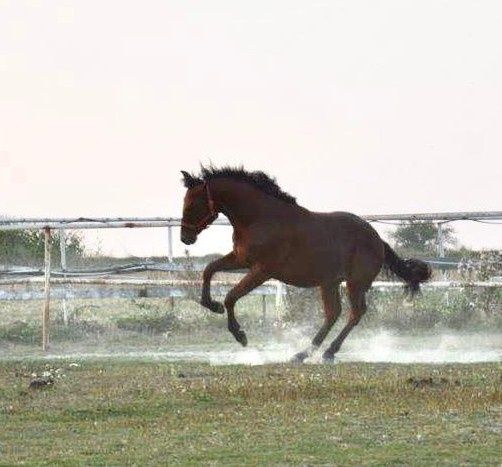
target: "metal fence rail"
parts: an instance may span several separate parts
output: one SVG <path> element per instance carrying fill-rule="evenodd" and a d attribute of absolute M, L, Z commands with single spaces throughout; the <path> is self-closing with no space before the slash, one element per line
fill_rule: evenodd
<path fill-rule="evenodd" d="M 127 298 L 183 298 L 189 295 L 187 288 L 196 287 L 198 291 L 203 283 L 199 281 L 171 280 L 154 280 L 130 278 L 126 279 L 107 279 L 93 277 L 95 278 L 51 278 L 51 299 L 71 299 Z M 42 300 L 46 297 L 41 286 L 45 284 L 45 278 L 0 279 L 0 300 L 18 301 L 35 300 Z M 436 281 L 422 284 L 422 289 L 459 288 L 477 288 L 492 289 L 502 287 L 502 282 L 486 281 L 461 282 L 457 281 Z M 276 281 L 269 281 L 250 292 L 251 295 L 272 296 L 284 295 L 287 291 Z M 233 281 L 212 281 L 212 291 L 214 296 L 224 296 L 237 282 Z M 375 281 L 372 286 L 377 289 L 400 289 L 404 287 L 404 282 Z M 70 290 L 63 287 L 65 285 L 77 286 Z"/>
<path fill-rule="evenodd" d="M 57 230 L 61 232 L 65 230 L 96 229 L 125 228 L 151 228 L 168 227 L 168 258 L 172 260 L 173 243 L 172 228 L 181 226 L 181 218 L 173 217 L 95 217 L 91 218 L 81 217 L 77 218 L 0 218 L 0 230 Z M 370 214 L 360 216 L 370 222 L 416 222 L 429 221 L 438 223 L 438 242 L 442 243 L 441 229 L 442 223 L 462 220 L 479 221 L 502 220 L 502 211 L 464 211 L 462 212 L 420 213 L 400 214 Z M 226 226 L 230 225 L 227 219 L 223 218 L 214 220 L 213 225 Z M 442 251 L 440 244 L 437 251 Z"/>
<path fill-rule="evenodd" d="M 155 262 L 147 261 L 134 263 L 111 267 L 73 269 L 59 268 L 60 269 L 51 268 L 51 277 L 78 277 L 103 276 L 120 275 L 144 272 L 187 272 L 186 264 L 173 262 Z M 17 277 L 36 277 L 44 275 L 44 269 L 21 266 L 16 266 L 12 267 L 0 267 L 0 278 Z M 463 263 L 460 261 L 446 261 L 439 259 L 422 259 L 435 268 L 443 270 L 452 269 L 456 269 Z M 190 272 L 202 272 L 207 264 L 198 263 L 190 266 Z M 485 264 L 481 261 L 470 261 L 470 266 L 475 267 L 480 264 Z M 230 274 L 244 272 L 244 270 L 234 270 L 226 272 Z"/>
<path fill-rule="evenodd" d="M 41 230 L 46 228 L 55 229 L 81 229 L 114 228 L 161 227 L 177 227 L 181 225 L 181 218 L 173 217 L 104 217 L 86 218 L 80 217 L 78 218 L 0 218 L 0 230 L 9 230 L 30 229 Z M 370 222 L 387 221 L 433 221 L 482 220 L 488 219 L 497 220 L 502 220 L 502 211 L 470 211 L 464 212 L 422 213 L 398 214 L 388 214 L 362 215 L 361 217 Z M 212 225 L 229 225 L 229 221 L 225 219 L 217 219 Z"/>

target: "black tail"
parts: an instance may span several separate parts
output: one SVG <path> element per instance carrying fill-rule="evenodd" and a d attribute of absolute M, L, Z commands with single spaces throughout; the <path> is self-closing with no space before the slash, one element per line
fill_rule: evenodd
<path fill-rule="evenodd" d="M 427 281 L 431 276 L 431 268 L 426 262 L 415 259 L 401 259 L 389 245 L 384 241 L 385 257 L 384 264 L 395 274 L 407 283 L 406 289 L 413 295 L 420 291 L 420 283 Z"/>

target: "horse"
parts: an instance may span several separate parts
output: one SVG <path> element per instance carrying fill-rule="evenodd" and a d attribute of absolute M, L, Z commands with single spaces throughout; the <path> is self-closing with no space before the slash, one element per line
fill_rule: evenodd
<path fill-rule="evenodd" d="M 292 361 L 302 362 L 319 348 L 341 313 L 340 285 L 345 280 L 350 307 L 347 323 L 322 355 L 324 361 L 332 361 L 349 333 L 359 322 L 366 311 L 365 295 L 383 266 L 403 280 L 412 294 L 418 293 L 420 284 L 430 278 L 431 270 L 428 264 L 418 259 L 401 259 L 368 222 L 353 214 L 346 212 L 319 213 L 311 211 L 299 205 L 295 198 L 281 189 L 274 178 L 260 171 L 247 171 L 241 167 L 202 167 L 199 176 L 182 170 L 185 193 L 181 226 L 181 241 L 187 245 L 194 244 L 202 231 L 211 225 L 220 212 L 228 218 L 233 228 L 233 250 L 204 267 L 201 304 L 216 314 L 227 312 L 228 330 L 242 346 L 246 346 L 248 341 L 235 316 L 234 308 L 238 300 L 269 279 L 275 279 L 297 287 L 319 287 L 324 311 L 324 322 L 312 340 L 310 347 L 296 354 Z M 212 299 L 210 291 L 211 280 L 216 272 L 247 269 L 246 275 L 227 293 L 223 304 Z"/>

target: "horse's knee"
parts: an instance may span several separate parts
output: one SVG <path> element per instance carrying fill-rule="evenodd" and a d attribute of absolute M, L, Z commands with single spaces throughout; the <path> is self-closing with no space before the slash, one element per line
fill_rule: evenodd
<path fill-rule="evenodd" d="M 225 313 L 225 309 L 223 305 L 220 302 L 214 301 L 206 297 L 203 297 L 200 302 L 200 303 L 203 307 L 207 308 L 211 311 L 218 314 L 223 314 Z"/>
<path fill-rule="evenodd" d="M 232 309 L 234 307 L 236 300 L 234 296 L 230 293 L 225 297 L 224 302 L 225 307 L 228 311 L 228 309 Z"/>
<path fill-rule="evenodd" d="M 212 277 L 213 273 L 213 272 L 212 268 L 208 267 L 205 268 L 203 272 L 203 281 L 210 281 Z"/>
<path fill-rule="evenodd" d="M 356 326 L 360 321 L 365 312 L 365 310 L 351 310 L 348 321 L 349 325 Z"/>
<path fill-rule="evenodd" d="M 361 318 L 360 316 L 357 317 L 351 318 L 350 317 L 348 322 L 350 326 L 355 326 L 360 322 Z"/>
<path fill-rule="evenodd" d="M 337 320 L 340 314 L 340 310 L 329 310 L 331 311 L 325 313 L 324 325 L 326 326 L 333 325 Z"/>

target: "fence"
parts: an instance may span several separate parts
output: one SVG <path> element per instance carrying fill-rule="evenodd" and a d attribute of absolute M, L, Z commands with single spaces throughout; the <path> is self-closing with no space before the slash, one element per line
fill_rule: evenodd
<path fill-rule="evenodd" d="M 2 275 L 14 278 L 0 278 L 0 286 L 44 284 L 43 293 L 32 292 L 28 293 L 15 290 L 0 290 L 0 300 L 8 300 L 43 299 L 42 320 L 42 347 L 46 351 L 49 341 L 49 321 L 51 285 L 81 284 L 88 289 L 72 295 L 64 289 L 57 289 L 55 297 L 63 298 L 90 297 L 97 298 L 109 295 L 98 292 L 97 286 L 109 285 L 128 287 L 130 293 L 118 296 L 180 297 L 184 296 L 183 286 L 200 284 L 196 281 L 124 279 L 113 279 L 101 278 L 97 276 L 147 270 L 179 271 L 180 267 L 173 262 L 173 228 L 181 226 L 181 219 L 156 217 L 146 218 L 48 218 L 0 219 L 0 230 L 43 230 L 45 244 L 44 269 L 40 270 L 27 268 L 2 271 Z M 124 266 L 118 268 L 95 270 L 68 270 L 66 266 L 65 230 L 127 228 L 161 228 L 168 228 L 167 246 L 169 263 L 165 264 L 144 264 Z M 381 222 L 428 221 L 437 223 L 438 227 L 437 250 L 439 259 L 444 257 L 444 251 L 441 226 L 445 223 L 461 220 L 468 220 L 482 222 L 502 219 L 502 210 L 492 212 L 468 212 L 370 215 L 361 216 L 370 222 Z M 51 264 L 50 241 L 53 230 L 57 230 L 60 237 L 61 255 L 61 270 L 52 272 Z M 472 282 L 466 283 L 443 281 L 430 283 L 425 287 L 500 287 L 502 283 L 492 282 Z M 281 300 L 284 290 L 278 281 L 269 281 L 254 292 L 263 296 L 275 294 L 277 305 Z M 373 286 L 383 288 L 402 286 L 401 282 L 376 282 Z M 214 281 L 214 286 L 220 288 L 220 293 L 224 293 L 234 283 Z M 229 225 L 228 220 L 215 220 L 214 225 Z M 444 264 L 444 261 L 429 261 L 434 265 L 438 263 Z"/>

